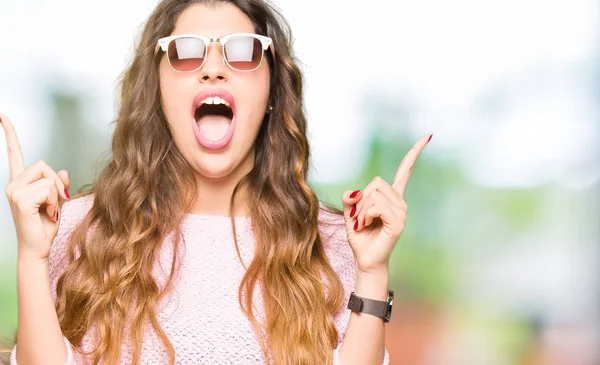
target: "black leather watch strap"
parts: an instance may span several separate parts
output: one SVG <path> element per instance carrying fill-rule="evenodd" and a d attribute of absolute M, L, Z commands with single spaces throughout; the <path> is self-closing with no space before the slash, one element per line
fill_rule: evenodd
<path fill-rule="evenodd" d="M 393 302 L 393 297 L 394 293 L 391 289 L 388 293 L 388 301 L 381 301 L 363 298 L 356 296 L 353 292 L 351 295 L 348 303 L 348 307 L 351 311 L 360 313 L 364 313 L 376 316 L 384 319 L 384 322 L 388 322 L 391 318 L 391 314 Z"/>

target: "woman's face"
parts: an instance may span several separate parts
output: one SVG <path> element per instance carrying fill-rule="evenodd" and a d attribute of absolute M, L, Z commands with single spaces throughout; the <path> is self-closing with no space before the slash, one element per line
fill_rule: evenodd
<path fill-rule="evenodd" d="M 265 58 L 257 70 L 246 72 L 235 71 L 224 62 L 221 45 L 217 42 L 211 42 L 208 48 L 208 54 L 203 66 L 199 70 L 192 72 L 175 72 L 170 65 L 165 54 L 160 61 L 159 72 L 163 108 L 172 132 L 176 146 L 187 161 L 201 177 L 212 179 L 222 179 L 236 171 L 248 172 L 253 163 L 253 145 L 266 112 L 269 95 L 270 76 L 268 63 Z M 192 5 L 181 14 L 171 35 L 184 34 L 196 34 L 212 38 L 219 38 L 234 33 L 254 33 L 255 29 L 251 21 L 242 11 L 232 4 L 223 3 L 212 7 L 199 4 Z M 202 100 L 210 104 L 210 100 L 205 99 L 215 94 L 225 101 L 229 97 L 233 99 L 233 114 L 228 114 L 227 108 L 205 105 L 196 111 L 196 106 Z"/>

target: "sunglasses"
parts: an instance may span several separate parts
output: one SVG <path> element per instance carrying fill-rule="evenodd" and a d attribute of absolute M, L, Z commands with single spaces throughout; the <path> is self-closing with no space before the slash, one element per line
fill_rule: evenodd
<path fill-rule="evenodd" d="M 221 38 L 211 38 L 198 35 L 188 34 L 183 34 L 170 36 L 159 39 L 156 46 L 155 54 L 158 52 L 159 48 L 166 53 L 169 64 L 174 71 L 179 72 L 193 72 L 201 68 L 204 64 L 207 57 L 210 42 L 217 42 L 221 44 L 223 60 L 233 70 L 246 72 L 258 69 L 262 62 L 264 57 L 264 51 L 271 47 L 271 51 L 274 56 L 274 51 L 271 38 L 257 34 L 247 33 L 237 33 L 225 36 Z"/>

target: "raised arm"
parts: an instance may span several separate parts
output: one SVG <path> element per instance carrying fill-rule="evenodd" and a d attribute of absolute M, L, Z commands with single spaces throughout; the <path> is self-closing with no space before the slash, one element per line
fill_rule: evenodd
<path fill-rule="evenodd" d="M 377 176 L 361 191 L 348 191 L 343 194 L 344 216 L 349 243 L 352 249 L 356 262 L 355 295 L 361 300 L 388 308 L 389 259 L 397 241 L 404 229 L 408 208 L 403 196 L 413 167 L 419 155 L 433 136 L 425 135 L 415 143 L 398 167 L 393 183 L 389 183 Z M 384 321 L 385 315 L 377 310 L 370 310 L 363 304 L 362 308 L 353 308 L 348 327 L 339 354 L 339 364 L 348 365 L 378 365 L 386 361 Z"/>
<path fill-rule="evenodd" d="M 18 249 L 17 283 L 18 287 L 18 325 L 17 340 L 19 351 L 12 356 L 11 363 L 16 364 L 17 360 L 20 365 L 39 364 L 66 364 L 70 349 L 65 344 L 55 309 L 51 291 L 48 260 L 50 249 L 59 229 L 59 216 L 63 201 L 68 199 L 67 189 L 69 184 L 68 174 L 64 170 L 57 173 L 43 161 L 39 161 L 28 167 L 24 167 L 21 148 L 13 123 L 4 115 L 0 115 L 0 120 L 6 136 L 10 176 L 10 181 L 6 188 L 6 195 L 9 201 L 17 235 Z"/>

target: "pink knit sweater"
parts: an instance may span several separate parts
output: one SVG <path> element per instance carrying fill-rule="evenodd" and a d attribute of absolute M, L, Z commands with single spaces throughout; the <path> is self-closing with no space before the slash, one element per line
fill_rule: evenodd
<path fill-rule="evenodd" d="M 264 358 L 252 326 L 239 307 L 238 290 L 244 271 L 236 253 L 230 221 L 228 217 L 187 214 L 182 224 L 181 269 L 175 279 L 174 290 L 162 301 L 158 315 L 160 323 L 175 349 L 176 364 L 265 364 Z M 347 299 L 353 290 L 355 278 L 355 261 L 347 240 L 343 217 L 320 211 L 321 232 L 327 255 L 331 264 L 343 283 Z M 49 263 L 49 272 L 53 298 L 56 299 L 56 283 L 66 264 L 66 240 L 74 228 L 84 217 L 90 208 L 94 197 L 90 195 L 66 202 L 62 208 L 59 231 L 51 248 Z M 152 331 L 147 331 L 143 341 L 140 364 L 165 364 L 169 360 L 160 340 Z M 250 218 L 236 217 L 236 227 L 240 252 L 246 266 L 252 261 L 255 240 Z M 170 267 L 170 262 L 173 252 L 173 236 L 168 236 L 161 252 L 159 263 L 154 270 L 155 277 L 159 285 L 163 284 Z M 339 334 L 339 345 L 332 353 L 334 364 L 341 365 L 338 354 L 351 312 L 344 307 L 334 315 L 334 321 Z M 91 360 L 74 349 L 65 337 L 68 354 L 67 364 L 91 364 Z M 121 364 L 130 364 L 132 359 L 131 347 L 126 342 L 122 347 Z M 263 314 L 260 290 L 256 290 L 254 299 L 255 311 L 259 320 Z M 89 351 L 94 347 L 90 332 L 84 337 L 81 350 Z M 16 345 L 11 356 L 11 364 L 16 365 Z M 389 364 L 389 356 L 386 350 L 384 364 Z"/>

